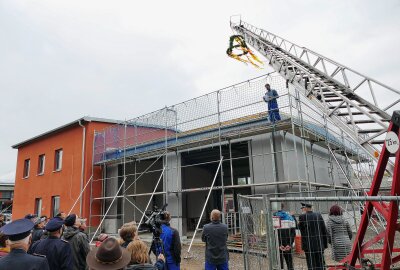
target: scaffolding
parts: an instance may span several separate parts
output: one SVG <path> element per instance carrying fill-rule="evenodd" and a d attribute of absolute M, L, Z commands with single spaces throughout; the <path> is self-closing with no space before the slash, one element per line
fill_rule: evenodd
<path fill-rule="evenodd" d="M 276 73 L 271 73 L 227 87 L 196 98 L 155 111 L 96 132 L 93 147 L 93 166 L 101 166 L 103 170 L 103 177 L 99 179 L 90 179 L 90 186 L 101 183 L 103 191 L 101 195 L 95 195 L 90 188 L 90 209 L 89 226 L 92 239 L 104 226 L 105 219 L 116 221 L 115 230 L 124 222 L 146 218 L 146 212 L 151 205 L 168 203 L 178 205 L 172 214 L 173 218 L 180 219 L 178 230 L 182 231 L 181 226 L 188 226 L 187 231 L 194 231 L 193 239 L 200 226 L 206 222 L 206 203 L 199 202 L 204 210 L 195 214 L 192 227 L 182 221 L 185 215 L 182 203 L 189 194 L 201 194 L 214 192 L 213 201 L 223 212 L 223 219 L 228 225 L 231 234 L 239 233 L 239 219 L 236 202 L 229 208 L 229 198 L 234 200 L 239 193 L 248 192 L 247 194 L 276 193 L 295 190 L 304 197 L 312 191 L 324 189 L 347 190 L 354 195 L 361 194 L 370 186 L 375 164 L 368 151 L 356 140 L 350 136 L 313 103 L 314 96 L 307 96 L 297 87 Z M 272 123 L 268 118 L 267 104 L 263 100 L 266 82 L 279 93 L 279 112 L 282 119 Z M 215 179 L 201 185 L 190 181 L 185 173 L 199 167 L 208 168 Z M 247 175 L 234 175 L 237 165 L 245 163 L 248 168 Z M 101 205 L 100 213 L 91 210 L 94 204 Z M 150 185 L 150 189 L 144 190 L 141 185 L 145 182 Z M 201 151 L 209 151 L 207 157 L 201 157 Z M 261 142 L 259 149 L 254 145 Z M 111 166 L 117 169 L 112 172 Z M 190 157 L 196 153 L 196 158 Z"/>
<path fill-rule="evenodd" d="M 314 97 L 313 103 L 322 111 L 339 127 L 361 145 L 376 162 L 382 147 L 392 113 L 399 108 L 400 100 L 400 91 L 362 74 L 314 51 L 260 28 L 243 21 L 240 16 L 231 16 L 230 25 L 233 31 L 243 36 L 247 44 L 251 45 L 268 60 L 268 64 L 277 72 L 297 87 L 307 97 Z M 394 165 L 391 160 L 386 169 L 392 175 Z"/>

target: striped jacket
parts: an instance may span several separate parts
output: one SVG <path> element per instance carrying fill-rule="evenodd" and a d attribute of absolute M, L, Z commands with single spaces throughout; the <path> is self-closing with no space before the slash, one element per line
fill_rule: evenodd
<path fill-rule="evenodd" d="M 349 254 L 351 250 L 352 246 L 351 240 L 352 236 L 352 232 L 348 221 L 343 218 L 343 216 L 335 216 L 331 215 L 328 219 L 327 224 L 328 241 L 332 246 L 332 259 L 339 262 Z"/>

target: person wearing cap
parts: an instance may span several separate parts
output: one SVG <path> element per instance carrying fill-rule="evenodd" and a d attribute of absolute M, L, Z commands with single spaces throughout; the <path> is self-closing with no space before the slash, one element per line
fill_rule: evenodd
<path fill-rule="evenodd" d="M 33 214 L 28 214 L 23 218 L 30 220 L 31 220 L 34 224 L 37 218 L 37 215 Z"/>
<path fill-rule="evenodd" d="M 26 253 L 30 245 L 31 239 L 31 231 L 34 227 L 34 223 L 28 219 L 18 219 L 2 227 L 0 230 L 4 235 L 8 236 L 11 250 L 8 255 L 0 259 L 0 270 L 49 270 L 48 262 L 45 256 L 41 255 L 31 255 Z"/>
<path fill-rule="evenodd" d="M 280 227 L 276 229 L 278 237 L 280 261 L 281 269 L 284 269 L 284 260 L 286 263 L 288 270 L 294 270 L 293 259 L 293 250 L 292 250 L 295 239 L 296 233 L 296 220 L 294 216 L 288 212 L 284 210 L 285 206 L 282 202 L 280 210 L 279 210 L 272 215 L 279 218 L 281 225 Z"/>
<path fill-rule="evenodd" d="M 40 240 L 43 234 L 45 225 L 45 218 L 37 218 L 35 222 L 34 223 L 34 228 L 32 232 L 32 243 L 34 243 L 39 240 Z"/>
<path fill-rule="evenodd" d="M 64 240 L 60 239 L 63 230 L 64 220 L 59 217 L 52 218 L 47 224 L 45 228 L 49 235 L 48 238 L 40 240 L 32 244 L 30 251 L 31 253 L 45 255 L 47 258 L 49 264 L 50 270 L 73 270 L 73 260 L 71 248 L 68 242 Z"/>
<path fill-rule="evenodd" d="M 79 227 L 81 223 L 79 218 L 74 214 L 69 214 L 65 219 L 65 223 L 66 228 L 63 234 L 63 239 L 69 242 L 71 248 L 73 260 L 73 269 L 78 270 L 87 269 L 86 261 L 86 257 L 90 250 L 89 241 L 87 235 L 79 230 Z"/>
<path fill-rule="evenodd" d="M 130 263 L 131 259 L 131 255 L 126 249 L 121 247 L 118 241 L 114 238 L 108 238 L 98 247 L 93 248 L 89 253 L 86 258 L 86 262 L 89 267 L 89 269 L 94 270 L 114 270 L 125 269 L 128 264 Z"/>
<path fill-rule="evenodd" d="M 301 208 L 303 212 L 299 217 L 299 221 L 298 226 L 301 233 L 302 247 L 305 253 L 306 257 L 307 265 L 309 270 L 321 270 L 325 269 L 324 251 L 327 247 L 328 242 L 327 236 L 328 236 L 324 221 L 321 214 L 316 212 L 312 212 L 312 205 L 308 203 L 301 203 Z"/>

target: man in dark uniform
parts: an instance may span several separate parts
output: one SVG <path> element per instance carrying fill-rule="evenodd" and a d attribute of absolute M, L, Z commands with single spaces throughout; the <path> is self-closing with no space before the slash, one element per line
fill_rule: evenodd
<path fill-rule="evenodd" d="M 51 270 L 73 270 L 73 259 L 70 246 L 68 242 L 64 240 L 60 239 L 62 232 L 62 227 L 64 224 L 64 220 L 59 217 L 55 217 L 47 223 L 45 228 L 49 235 L 48 239 L 43 239 L 38 241 L 33 244 L 30 250 L 31 253 L 44 255 L 46 256 Z"/>
<path fill-rule="evenodd" d="M 28 219 L 20 219 L 12 222 L 4 226 L 0 229 L 2 233 L 9 237 L 11 251 L 8 255 L 0 259 L 0 270 L 49 270 L 49 266 L 46 257 L 41 255 L 33 255 L 27 254 L 31 239 L 31 231 L 34 226 L 34 223 Z"/>
<path fill-rule="evenodd" d="M 309 270 L 325 270 L 324 251 L 327 247 L 327 232 L 324 221 L 320 213 L 312 212 L 312 205 L 308 203 L 301 203 L 302 207 L 301 208 L 304 213 L 299 216 L 299 221 L 298 226 L 301 232 L 302 248 L 305 252 L 307 264 Z"/>
<path fill-rule="evenodd" d="M 34 223 L 34 228 L 32 232 L 32 243 L 34 243 L 39 240 L 40 240 L 43 234 L 45 225 L 45 218 L 36 218 L 36 220 Z"/>

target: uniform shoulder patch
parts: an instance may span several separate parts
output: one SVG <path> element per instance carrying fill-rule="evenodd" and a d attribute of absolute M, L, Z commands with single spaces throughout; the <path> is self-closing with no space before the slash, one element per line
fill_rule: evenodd
<path fill-rule="evenodd" d="M 34 253 L 31 255 L 35 256 L 42 257 L 46 258 L 46 256 L 41 254 Z"/>

